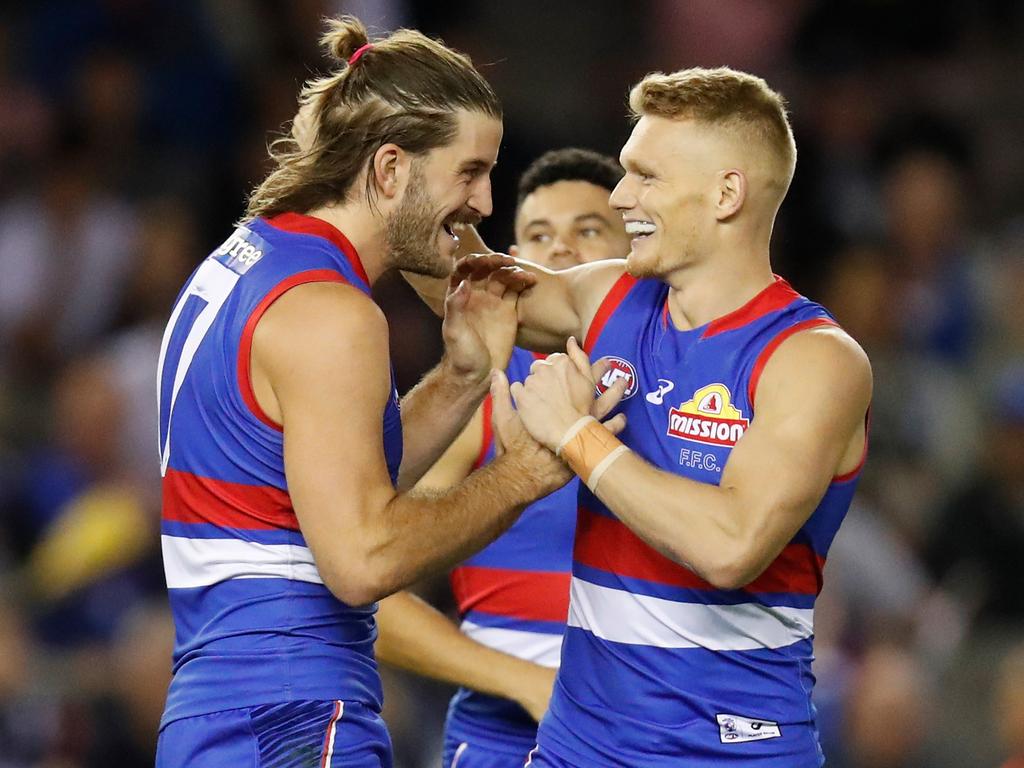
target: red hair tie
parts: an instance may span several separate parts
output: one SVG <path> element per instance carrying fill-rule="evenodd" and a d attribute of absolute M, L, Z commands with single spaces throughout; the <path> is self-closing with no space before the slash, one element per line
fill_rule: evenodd
<path fill-rule="evenodd" d="M 353 66 L 356 62 L 365 52 L 373 47 L 373 43 L 366 43 L 357 49 L 351 56 L 348 60 L 348 66 Z"/>

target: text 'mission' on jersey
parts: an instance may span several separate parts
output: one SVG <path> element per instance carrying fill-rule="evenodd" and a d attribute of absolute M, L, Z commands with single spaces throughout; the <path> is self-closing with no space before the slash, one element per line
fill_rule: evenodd
<path fill-rule="evenodd" d="M 556 492 L 529 505 L 513 526 L 494 542 L 452 570 L 450 580 L 462 622 L 461 631 L 486 646 L 544 666 L 558 667 L 568 608 L 573 535 L 576 518 L 577 483 L 575 479 Z M 449 732 L 457 732 L 460 739 L 473 742 L 474 737 L 499 733 L 509 738 L 520 737 L 525 754 L 535 743 L 536 723 L 521 707 L 511 701 L 461 688 L 451 703 L 447 726 Z M 524 381 L 537 355 L 515 347 L 506 371 L 510 382 Z M 484 435 L 476 467 L 493 460 L 495 450 L 491 433 L 490 397 L 484 401 Z"/>
<path fill-rule="evenodd" d="M 860 468 L 843 477 L 835 477 L 816 510 L 766 571 L 742 590 L 717 590 L 687 568 L 666 558 L 642 541 L 585 487 L 581 485 L 572 569 L 570 610 L 561 669 L 550 708 L 538 735 L 542 749 L 571 763 L 599 767 L 624 765 L 710 767 L 722 765 L 799 768 L 822 764 L 811 700 L 813 609 L 828 549 L 850 505 Z M 830 315 L 779 278 L 742 308 L 697 329 L 677 331 L 667 313 L 668 286 L 658 281 L 634 279 L 625 274 L 612 288 L 590 330 L 585 346 L 592 359 L 608 356 L 613 364 L 598 389 L 624 377 L 628 387 L 619 408 L 628 418 L 621 440 L 658 469 L 717 486 L 732 448 L 756 416 L 756 384 L 769 357 L 782 341 L 802 329 L 835 324 Z"/>
<path fill-rule="evenodd" d="M 160 462 L 162 474 L 162 551 L 176 630 L 173 676 L 162 725 L 181 718 L 242 707 L 305 699 L 355 701 L 380 711 L 380 684 L 373 652 L 375 606 L 351 607 L 336 599 L 323 583 L 297 521 L 284 475 L 283 432 L 258 406 L 251 387 L 249 361 L 255 325 L 272 303 L 292 287 L 313 282 L 341 282 L 369 294 L 368 280 L 353 247 L 341 233 L 322 220 L 288 212 L 270 220 L 256 219 L 241 226 L 198 266 L 178 298 L 163 338 L 158 376 Z M 397 393 L 393 392 L 383 416 L 385 454 L 393 482 L 397 475 L 402 449 Z"/>

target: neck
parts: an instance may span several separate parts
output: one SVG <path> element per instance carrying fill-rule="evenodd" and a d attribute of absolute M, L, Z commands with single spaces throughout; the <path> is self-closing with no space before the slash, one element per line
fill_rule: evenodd
<path fill-rule="evenodd" d="M 681 268 L 665 278 L 670 287 L 668 302 L 670 318 L 678 330 L 688 330 L 702 326 L 741 307 L 775 281 L 768 257 L 768 248 L 742 252 L 719 251 L 697 263 Z"/>
<path fill-rule="evenodd" d="M 386 258 L 387 250 L 383 226 L 377 215 L 361 206 L 349 205 L 331 205 L 310 210 L 307 214 L 327 222 L 343 233 L 355 248 L 371 285 L 389 269 Z"/>

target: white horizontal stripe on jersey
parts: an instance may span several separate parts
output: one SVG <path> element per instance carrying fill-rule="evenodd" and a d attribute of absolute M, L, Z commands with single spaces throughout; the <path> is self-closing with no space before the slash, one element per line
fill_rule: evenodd
<path fill-rule="evenodd" d="M 229 579 L 248 578 L 282 578 L 298 581 L 323 584 L 315 565 L 312 554 L 308 547 L 292 544 L 263 544 L 234 539 L 202 539 L 162 535 L 162 548 L 167 588 L 188 588 L 212 585 Z"/>
<path fill-rule="evenodd" d="M 555 668 L 559 667 L 562 642 L 562 636 L 496 627 L 485 627 L 469 621 L 462 621 L 461 629 L 468 637 L 491 648 L 546 667 Z"/>
<path fill-rule="evenodd" d="M 813 636 L 813 610 L 787 607 L 769 607 L 754 603 L 730 605 L 710 605 L 680 602 L 599 586 L 574 577 L 571 582 L 568 625 L 586 630 L 600 638 L 616 642 L 664 648 L 703 648 L 716 651 L 736 651 L 783 647 Z"/>

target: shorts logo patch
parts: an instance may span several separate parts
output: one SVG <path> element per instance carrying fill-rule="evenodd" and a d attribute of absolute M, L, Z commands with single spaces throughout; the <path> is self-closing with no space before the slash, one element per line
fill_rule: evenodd
<path fill-rule="evenodd" d="M 722 743 L 727 744 L 747 742 L 781 737 L 781 731 L 777 722 L 728 714 L 717 714 L 716 718 L 720 729 L 720 739 Z"/>
<path fill-rule="evenodd" d="M 749 425 L 749 420 L 731 403 L 732 397 L 728 388 L 724 384 L 716 383 L 698 389 L 691 399 L 670 410 L 667 431 L 668 436 L 712 445 L 733 446 L 742 436 Z"/>
<path fill-rule="evenodd" d="M 606 357 L 610 364 L 609 368 L 597 383 L 597 391 L 599 395 L 606 391 L 619 379 L 625 379 L 626 389 L 623 395 L 622 400 L 630 398 L 638 391 L 638 380 L 635 368 L 631 363 L 622 358 L 611 356 Z"/>

